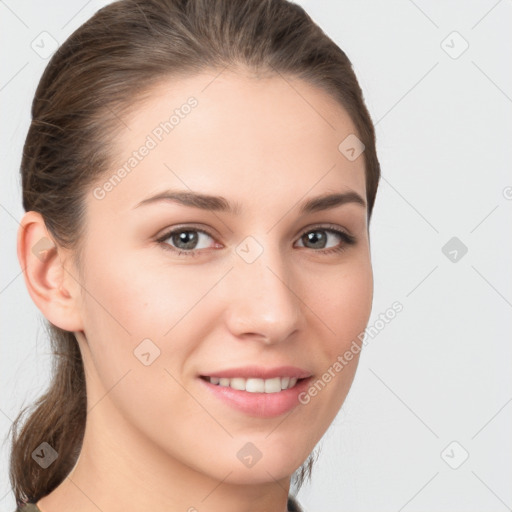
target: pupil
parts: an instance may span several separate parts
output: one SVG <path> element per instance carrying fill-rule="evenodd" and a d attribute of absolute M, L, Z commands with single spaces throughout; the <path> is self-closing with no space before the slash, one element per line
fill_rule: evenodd
<path fill-rule="evenodd" d="M 313 242 L 311 243 L 316 244 L 320 243 L 321 244 L 315 246 L 315 248 L 322 248 L 325 246 L 326 240 L 326 236 L 324 232 L 320 231 L 315 231 L 317 232 L 312 232 L 307 234 L 306 237 L 308 240 L 308 242 Z"/>
<path fill-rule="evenodd" d="M 191 231 L 183 231 L 173 236 L 176 238 L 172 241 L 180 248 L 185 249 L 192 249 L 197 242 L 198 236 L 197 232 Z M 180 242 L 184 242 L 184 246 L 180 246 Z M 177 236 L 177 241 L 176 239 Z"/>

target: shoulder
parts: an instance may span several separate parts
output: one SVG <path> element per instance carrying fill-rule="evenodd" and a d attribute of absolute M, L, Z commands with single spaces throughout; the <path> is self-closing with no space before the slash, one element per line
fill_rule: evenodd
<path fill-rule="evenodd" d="M 19 505 L 14 512 L 41 512 L 35 503 L 29 503 Z"/>
<path fill-rule="evenodd" d="M 303 511 L 295 497 L 294 497 L 290 495 L 288 497 L 288 501 L 287 506 L 288 512 L 303 512 Z"/>
<path fill-rule="evenodd" d="M 27 503 L 18 506 L 18 508 L 13 512 L 41 512 L 35 503 Z M 287 504 L 288 512 L 304 512 L 300 506 L 295 498 L 289 495 Z"/>

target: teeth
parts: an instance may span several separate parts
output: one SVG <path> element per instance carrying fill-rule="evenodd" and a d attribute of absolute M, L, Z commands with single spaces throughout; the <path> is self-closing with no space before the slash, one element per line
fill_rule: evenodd
<path fill-rule="evenodd" d="M 269 379 L 249 378 L 247 379 L 239 377 L 233 378 L 206 377 L 210 383 L 224 387 L 230 387 L 234 389 L 255 393 L 273 393 L 292 388 L 297 382 L 297 378 L 283 377 L 277 377 Z"/>
<path fill-rule="evenodd" d="M 228 385 L 232 388 L 238 390 L 245 390 L 246 388 L 245 380 L 241 378 L 233 378 L 229 380 L 227 381 L 229 381 Z"/>

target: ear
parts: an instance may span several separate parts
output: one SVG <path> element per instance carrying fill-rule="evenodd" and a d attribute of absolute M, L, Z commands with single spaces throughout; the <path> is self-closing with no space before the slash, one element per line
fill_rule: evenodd
<path fill-rule="evenodd" d="M 18 230 L 17 245 L 17 254 L 24 276 L 25 283 L 28 291 L 35 304 L 47 319 L 56 326 L 71 332 L 84 330 L 80 311 L 81 297 L 81 288 L 78 276 L 74 267 L 71 263 L 71 253 L 58 246 L 48 232 L 43 218 L 39 212 L 29 211 L 23 217 Z"/>

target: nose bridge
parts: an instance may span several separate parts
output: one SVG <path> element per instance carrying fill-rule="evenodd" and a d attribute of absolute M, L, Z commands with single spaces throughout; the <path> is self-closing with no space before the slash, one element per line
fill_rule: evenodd
<path fill-rule="evenodd" d="M 293 291 L 293 280 L 290 268 L 278 245 L 270 242 L 270 237 L 266 237 L 265 241 L 249 236 L 237 246 L 234 267 L 230 277 L 233 289 L 230 294 L 231 298 L 229 306 L 229 326 L 235 335 L 253 334 L 264 337 L 267 343 L 274 343 L 284 339 L 294 331 L 297 327 L 300 316 L 300 307 L 299 300 Z"/>

